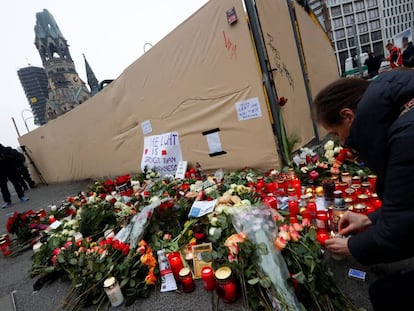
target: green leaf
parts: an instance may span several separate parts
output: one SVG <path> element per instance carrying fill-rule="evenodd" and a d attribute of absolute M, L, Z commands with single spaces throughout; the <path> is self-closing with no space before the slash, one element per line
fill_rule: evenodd
<path fill-rule="evenodd" d="M 69 264 L 72 265 L 77 265 L 78 264 L 78 260 L 76 258 L 72 258 L 69 260 Z"/>
<path fill-rule="evenodd" d="M 255 285 L 259 283 L 259 278 L 257 277 L 249 280 L 248 279 L 248 283 L 251 285 Z"/>
<path fill-rule="evenodd" d="M 63 254 L 60 253 L 57 258 L 57 261 L 62 264 L 65 263 L 65 259 L 63 255 Z"/>
<path fill-rule="evenodd" d="M 121 281 L 120 286 L 122 288 L 129 282 L 129 278 L 127 278 L 129 277 L 125 278 Z"/>
<path fill-rule="evenodd" d="M 211 252 L 201 252 L 201 259 L 206 262 L 211 262 L 213 260 Z"/>
<path fill-rule="evenodd" d="M 306 278 L 303 272 L 301 271 L 291 276 L 293 277 L 293 278 L 297 280 L 300 284 L 304 284 L 306 280 Z"/>
<path fill-rule="evenodd" d="M 130 279 L 129 284 L 130 287 L 135 287 L 136 285 L 136 281 L 134 279 Z"/>
<path fill-rule="evenodd" d="M 261 286 L 265 288 L 270 288 L 272 284 L 270 278 L 268 277 L 263 277 L 265 278 L 261 278 L 260 281 L 259 280 Z"/>
<path fill-rule="evenodd" d="M 103 277 L 102 273 L 101 272 L 97 272 L 95 276 L 95 280 L 98 281 L 100 281 Z"/>
<path fill-rule="evenodd" d="M 257 249 L 261 255 L 267 255 L 268 253 L 268 249 L 265 243 L 262 242 L 262 243 L 257 244 Z"/>

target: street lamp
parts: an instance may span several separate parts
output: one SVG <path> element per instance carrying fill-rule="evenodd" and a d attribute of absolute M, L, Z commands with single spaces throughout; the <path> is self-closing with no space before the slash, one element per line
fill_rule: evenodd
<path fill-rule="evenodd" d="M 146 53 L 146 46 L 149 45 L 151 49 L 153 46 L 151 43 L 147 42 L 146 42 L 143 47 L 144 53 Z"/>
<path fill-rule="evenodd" d="M 27 124 L 26 120 L 31 119 L 29 118 L 34 118 L 33 113 L 30 109 L 23 109 L 21 112 L 21 116 L 27 130 L 27 132 L 31 132 L 30 131 Z M 28 117 L 26 118 L 25 119 L 23 112 L 24 112 L 27 111 L 31 113 L 33 115 Z"/>

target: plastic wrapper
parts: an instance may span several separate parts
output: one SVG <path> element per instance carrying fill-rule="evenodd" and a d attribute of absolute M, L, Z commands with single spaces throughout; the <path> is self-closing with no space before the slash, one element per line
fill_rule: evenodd
<path fill-rule="evenodd" d="M 284 305 L 288 304 L 288 309 L 280 306 L 278 299 L 268 292 L 269 297 L 273 302 L 275 310 L 300 310 L 299 304 L 292 288 L 287 282 L 289 276 L 289 272 L 285 261 L 281 253 L 274 247 L 273 242 L 277 236 L 278 230 L 276 223 L 273 219 L 273 215 L 271 209 L 261 206 L 252 206 L 247 208 L 235 208 L 231 210 L 233 225 L 237 232 L 244 232 L 250 241 L 256 244 L 263 243 L 268 248 L 268 253 L 264 255 L 262 254 L 259 256 L 258 267 L 264 274 L 270 278 L 273 288 L 283 297 Z"/>

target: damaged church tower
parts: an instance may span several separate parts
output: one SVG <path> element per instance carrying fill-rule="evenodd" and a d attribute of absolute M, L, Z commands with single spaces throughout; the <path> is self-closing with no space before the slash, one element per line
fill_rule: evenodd
<path fill-rule="evenodd" d="M 39 52 L 48 81 L 48 98 L 46 103 L 45 112 L 46 122 L 59 116 L 69 111 L 89 98 L 91 95 L 85 84 L 80 78 L 76 71 L 75 66 L 70 54 L 68 45 L 53 17 L 45 8 L 43 11 L 36 14 L 35 39 L 35 45 Z"/>

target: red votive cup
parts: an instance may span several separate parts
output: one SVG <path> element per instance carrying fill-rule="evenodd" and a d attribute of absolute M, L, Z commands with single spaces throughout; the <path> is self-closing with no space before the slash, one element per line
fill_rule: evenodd
<path fill-rule="evenodd" d="M 265 197 L 264 197 L 262 201 L 263 201 L 264 205 L 273 209 L 277 209 L 277 197 L 273 196 L 267 196 Z"/>
<path fill-rule="evenodd" d="M 223 300 L 226 303 L 230 303 L 235 301 L 237 297 L 237 286 L 232 276 L 232 272 L 230 267 L 225 266 L 220 268 L 215 272 L 216 284 L 216 292 L 219 298 Z"/>
<path fill-rule="evenodd" d="M 292 201 L 288 201 L 288 206 L 289 212 L 291 217 L 296 216 L 300 213 L 299 212 L 298 202 L 294 200 L 290 200 Z"/>
<path fill-rule="evenodd" d="M 215 279 L 214 277 L 214 273 L 213 269 L 209 266 L 206 266 L 202 268 L 201 272 L 201 276 L 204 283 L 204 288 L 208 291 L 210 291 L 214 289 L 216 285 Z"/>
<path fill-rule="evenodd" d="M 327 231 L 328 229 L 328 212 L 326 211 L 320 210 L 316 212 L 316 225 L 318 230 L 323 230 Z"/>
<path fill-rule="evenodd" d="M 176 251 L 177 252 L 172 252 L 167 255 L 168 260 L 172 271 L 176 280 L 180 281 L 179 274 L 180 270 L 184 267 L 181 257 L 180 252 Z"/>
<path fill-rule="evenodd" d="M 318 229 L 317 232 L 317 239 L 319 243 L 323 246 L 325 245 L 325 241 L 330 238 L 328 231 L 322 229 Z"/>
<path fill-rule="evenodd" d="M 181 269 L 179 273 L 179 279 L 182 286 L 182 291 L 188 293 L 194 291 L 195 287 L 195 285 L 191 272 L 192 271 L 188 268 L 185 267 Z"/>

